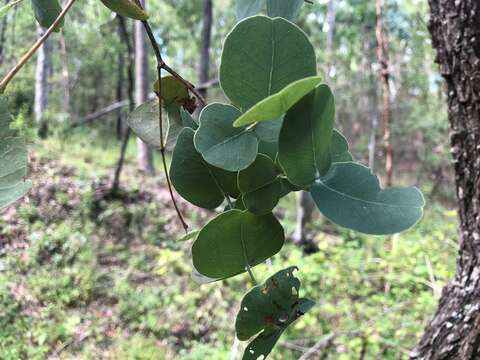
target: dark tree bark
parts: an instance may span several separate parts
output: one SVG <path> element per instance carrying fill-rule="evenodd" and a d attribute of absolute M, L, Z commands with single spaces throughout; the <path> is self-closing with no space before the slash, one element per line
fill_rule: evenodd
<path fill-rule="evenodd" d="M 476 0 L 429 0 L 431 15 L 429 26 L 441 73 L 446 81 L 450 129 L 451 153 L 453 157 L 460 222 L 459 252 L 455 277 L 443 290 L 438 309 L 425 331 L 423 338 L 411 354 L 411 359 L 480 359 L 480 2 Z"/>
<path fill-rule="evenodd" d="M 318 247 L 313 241 L 313 239 L 309 236 L 307 228 L 309 223 L 311 223 L 314 209 L 315 205 L 311 196 L 309 192 L 302 191 L 297 194 L 297 207 L 296 229 L 292 237 L 292 242 L 303 249 L 305 253 L 309 254 L 318 251 Z"/>
<path fill-rule="evenodd" d="M 116 101 L 120 103 L 123 99 L 124 76 L 125 68 L 125 54 L 122 50 L 117 55 L 117 70 Z M 117 112 L 116 127 L 116 131 L 117 139 L 123 139 L 123 120 L 122 122 L 123 113 L 122 108 L 119 108 Z M 117 15 L 118 27 L 118 33 L 119 37 L 123 42 L 128 41 L 128 38 L 125 40 L 123 32 L 126 32 L 126 28 L 124 19 L 119 15 Z"/>
<path fill-rule="evenodd" d="M 207 84 L 209 80 L 210 58 L 211 34 L 212 29 L 213 11 L 212 0 L 204 0 L 203 5 L 203 22 L 201 38 L 201 51 L 199 71 L 199 84 Z M 199 90 L 202 96 L 205 98 L 207 94 L 207 88 Z"/>
<path fill-rule="evenodd" d="M 136 21 L 135 24 L 135 100 L 137 107 L 148 100 L 149 89 L 148 72 L 148 49 L 146 41 L 146 33 L 143 25 L 140 21 Z M 145 143 L 141 139 L 137 139 L 138 159 L 138 166 L 139 170 L 149 174 L 154 174 L 153 152 L 151 148 Z M 145 0 L 140 0 L 144 8 L 145 6 Z"/>
<path fill-rule="evenodd" d="M 393 181 L 393 148 L 391 138 L 391 109 L 390 98 L 391 94 L 389 81 L 390 77 L 388 53 L 388 35 L 384 25 L 383 4 L 383 0 L 376 0 L 376 18 L 377 58 L 379 65 L 379 76 L 382 87 L 383 99 L 383 113 L 382 117 L 384 134 L 383 138 L 384 144 L 386 181 L 385 182 L 386 186 L 391 186 Z"/>

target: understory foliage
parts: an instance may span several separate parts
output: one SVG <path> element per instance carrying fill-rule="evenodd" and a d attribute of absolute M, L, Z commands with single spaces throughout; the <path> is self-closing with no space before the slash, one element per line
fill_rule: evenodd
<path fill-rule="evenodd" d="M 315 50 L 306 34 L 293 22 L 304 1 L 267 0 L 263 1 L 239 1 L 237 5 L 238 22 L 225 39 L 219 69 L 220 85 L 229 103 L 214 103 L 206 105 L 195 120 L 188 85 L 171 75 L 158 79 L 153 88 L 162 103 L 154 100 L 140 106 L 130 116 L 129 125 L 142 140 L 164 152 L 164 145 L 173 148 L 170 176 L 174 187 L 183 198 L 192 204 L 205 209 L 223 208 L 223 212 L 213 218 L 202 229 L 191 231 L 183 240 L 194 241 L 191 250 L 194 280 L 202 284 L 217 282 L 248 272 L 255 286 L 244 295 L 235 325 L 238 339 L 243 341 L 255 337 L 246 348 L 243 359 L 263 359 L 268 356 L 284 331 L 314 307 L 314 301 L 301 297 L 301 283 L 296 273 L 298 264 L 293 264 L 273 274 L 263 283 L 257 285 L 253 269 L 281 251 L 285 241 L 285 231 L 279 220 L 272 212 L 281 200 L 293 191 L 309 191 L 320 212 L 332 222 L 349 229 L 370 235 L 387 235 L 407 230 L 418 222 L 423 214 L 424 200 L 422 194 L 414 187 L 382 189 L 378 179 L 368 168 L 354 161 L 346 139 L 335 127 L 335 98 L 329 86 L 318 76 Z M 6 206 L 26 193 L 31 184 L 23 180 L 26 173 L 26 151 L 22 140 L 14 136 L 9 129 L 10 116 L 6 107 L 6 99 L 2 97 L 0 106 L 0 138 L 2 146 L 0 150 L 0 206 Z M 57 0 L 43 2 L 32 1 L 38 22 L 45 26 L 51 25 L 61 10 Z M 139 20 L 145 20 L 149 17 L 135 2 L 102 0 L 105 5 L 117 13 Z M 265 7 L 268 16 L 254 15 Z"/>
<path fill-rule="evenodd" d="M 135 166 L 135 142 L 131 143 L 124 182 L 129 191 L 125 198 L 114 200 L 99 200 L 98 178 L 107 182 L 110 169 L 116 162 L 117 143 L 97 131 L 84 132 L 79 130 L 73 137 L 51 138 L 31 148 L 34 154 L 32 180 L 35 185 L 25 201 L 7 209 L 0 218 L 0 352 L 5 360 L 42 359 L 59 351 L 62 359 L 75 359 L 218 360 L 229 358 L 234 342 L 234 323 L 243 295 L 253 286 L 247 275 L 239 276 L 205 286 L 199 286 L 190 279 L 191 263 L 188 242 L 173 242 L 180 232 L 173 208 L 165 204 L 167 193 L 154 178 L 139 179 Z M 299 248 L 288 242 L 270 263 L 255 266 L 255 275 L 262 283 L 271 275 L 296 263 L 302 270 L 300 296 L 318 300 L 316 305 L 285 332 L 270 357 L 276 360 L 296 360 L 306 350 L 333 333 L 337 335 L 321 354 L 328 360 L 358 359 L 365 344 L 365 359 L 409 359 L 403 353 L 413 347 L 435 308 L 438 294 L 455 269 L 456 212 L 430 205 L 423 221 L 413 229 L 391 238 L 365 236 L 353 231 L 334 227 L 317 215 L 310 229 L 321 251 L 306 257 Z M 288 236 L 293 232 L 295 221 L 294 194 L 290 194 L 275 208 Z M 184 213 L 194 227 L 201 225 L 211 216 L 210 212 L 184 206 Z"/>
<path fill-rule="evenodd" d="M 179 107 L 188 97 L 187 89 L 182 93 L 183 84 L 170 81 L 165 88 L 157 85 L 156 91 L 164 101 L 163 106 L 169 118 L 169 133 L 174 130 L 176 141 L 170 171 L 173 185 L 181 196 L 194 205 L 208 209 L 224 206 L 224 210 L 201 229 L 188 234 L 185 239 L 193 239 L 192 256 L 194 278 L 202 284 L 226 279 L 247 271 L 256 284 L 252 268 L 272 257 L 282 249 L 285 239 L 284 230 L 272 211 L 283 197 L 293 191 L 309 191 L 320 211 L 332 221 L 340 225 L 366 234 L 383 235 L 396 233 L 410 228 L 422 217 L 424 202 L 422 194 L 415 188 L 396 188 L 381 190 L 377 177 L 366 167 L 353 161 L 346 138 L 335 128 L 335 104 L 333 92 L 318 76 L 315 52 L 305 33 L 288 19 L 293 20 L 299 7 L 284 7 L 289 2 L 267 1 L 267 16 L 251 16 L 241 20 L 225 38 L 219 72 L 220 85 L 230 103 L 212 103 L 203 108 L 197 121 Z M 285 329 L 312 308 L 315 302 L 299 297 L 300 281 L 294 273 L 297 267 L 290 267 L 273 275 L 262 284 L 257 285 L 245 295 L 236 322 L 237 337 L 242 341 L 258 335 L 245 350 L 244 359 L 266 358 Z M 130 125 L 135 133 L 153 147 L 163 143 L 158 116 L 147 116 L 141 107 L 134 112 Z M 239 17 L 251 15 L 252 8 L 248 2 L 238 2 Z"/>

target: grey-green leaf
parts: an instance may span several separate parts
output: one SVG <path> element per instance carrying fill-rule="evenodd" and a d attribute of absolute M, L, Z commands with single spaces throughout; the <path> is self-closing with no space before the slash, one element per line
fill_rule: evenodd
<path fill-rule="evenodd" d="M 256 334 L 263 330 L 263 331 L 246 349 L 243 359 L 257 359 L 261 356 L 268 356 L 278 339 L 287 327 L 311 308 L 314 302 L 304 299 L 299 299 L 300 281 L 294 274 L 296 267 L 290 267 L 276 273 L 265 281 L 265 283 L 256 286 L 247 293 L 242 300 L 239 312 L 237 316 L 235 324 L 238 340 L 247 340 Z"/>
<path fill-rule="evenodd" d="M 292 312 L 294 314 L 293 321 L 289 322 L 287 326 L 279 327 L 270 327 L 266 329 L 253 340 L 247 347 L 241 360 L 251 360 L 266 359 L 281 336 L 291 323 L 309 311 L 315 304 L 314 302 L 308 299 L 299 299 L 297 304 L 294 308 Z"/>
<path fill-rule="evenodd" d="M 306 0 L 267 0 L 267 12 L 268 16 L 273 17 L 281 17 L 291 21 L 295 20 L 299 14 L 302 6 Z"/>
<path fill-rule="evenodd" d="M 294 184 L 300 186 L 308 186 L 312 184 L 319 173 L 324 174 L 331 165 L 330 147 L 335 117 L 335 104 L 333 94 L 327 85 L 322 84 L 306 96 L 290 109 L 285 116 L 279 139 L 279 161 L 289 180 Z"/>
<path fill-rule="evenodd" d="M 236 14 L 237 18 L 239 21 L 247 17 L 249 17 L 258 14 L 265 6 L 265 0 L 236 0 Z"/>
<path fill-rule="evenodd" d="M 403 231 L 415 225 L 421 218 L 423 214 L 423 208 L 425 204 L 423 196 L 419 190 L 413 187 L 381 189 L 378 178 L 365 166 L 349 162 L 333 164 L 328 173 L 311 187 L 311 194 L 318 208 L 328 219 L 337 224 L 366 234 L 381 235 L 391 234 Z"/>
<path fill-rule="evenodd" d="M 170 168 L 170 175 L 173 186 L 182 197 L 191 203 L 202 208 L 213 209 L 222 204 L 227 194 L 233 196 L 238 195 L 238 191 L 235 173 L 229 173 L 224 170 L 214 168 L 205 162 L 193 145 L 194 131 L 189 128 L 184 128 L 180 134 L 174 151 Z"/>
<path fill-rule="evenodd" d="M 50 27 L 54 23 L 56 19 L 59 15 L 61 13 L 62 9 L 58 0 L 32 0 L 32 5 L 36 19 L 40 25 L 46 28 Z M 55 31 L 59 31 L 63 24 L 63 20 L 55 29 Z"/>
<path fill-rule="evenodd" d="M 280 91 L 293 82 L 308 77 L 316 75 L 316 60 L 314 50 L 305 33 L 295 25 L 284 19 L 280 18 L 273 19 L 263 16 L 254 16 L 246 19 L 237 24 L 226 38 L 222 54 L 220 70 L 220 84 L 227 97 L 244 111 L 266 98 Z"/>
<path fill-rule="evenodd" d="M 138 107 L 128 116 L 127 123 L 135 134 L 146 143 L 151 146 L 156 148 L 160 148 L 160 137 L 159 114 L 159 110 L 158 99 L 151 99 Z M 168 108 L 166 113 L 164 113 L 162 119 L 163 133 L 165 144 L 168 148 L 172 147 L 176 141 L 179 134 L 182 129 L 182 123 L 179 117 L 179 113 L 172 108 Z M 170 125 L 170 119 L 172 120 Z"/>
<path fill-rule="evenodd" d="M 243 203 L 248 210 L 254 214 L 258 215 L 262 215 L 270 213 L 278 203 L 281 193 L 282 188 L 278 177 L 278 172 L 273 160 L 266 155 L 259 154 L 254 162 L 246 169 L 238 173 L 238 185 L 242 195 Z"/>
<path fill-rule="evenodd" d="M 255 125 L 253 129 L 255 134 L 260 141 L 274 143 L 278 142 L 279 135 L 283 122 L 283 115 L 281 118 L 273 120 L 268 121 L 264 121 Z"/>
<path fill-rule="evenodd" d="M 183 126 L 185 127 L 189 127 L 195 130 L 198 128 L 198 125 L 190 113 L 182 108 L 180 108 L 180 113 L 182 121 Z"/>
<path fill-rule="evenodd" d="M 148 16 L 145 11 L 135 4 L 135 2 L 131 0 L 101 0 L 103 4 L 111 10 L 115 12 L 120 15 L 134 19 L 139 20 L 147 20 Z"/>
<path fill-rule="evenodd" d="M 27 150 L 24 139 L 16 136 L 15 132 L 9 129 L 11 116 L 8 110 L 8 103 L 5 96 L 0 95 L 0 209 L 6 207 L 22 197 L 31 189 L 31 182 L 24 179 L 27 173 Z"/>
<path fill-rule="evenodd" d="M 263 154 L 268 156 L 274 161 L 276 160 L 278 152 L 278 142 L 272 142 L 260 141 L 259 144 L 258 148 L 258 152 L 259 154 Z"/>
<path fill-rule="evenodd" d="M 347 140 L 338 130 L 334 129 L 333 132 L 330 147 L 330 155 L 332 163 L 343 162 L 351 162 L 353 159 L 352 155 L 349 150 L 349 145 Z"/>
<path fill-rule="evenodd" d="M 228 171 L 237 171 L 245 169 L 255 160 L 258 150 L 258 141 L 252 130 L 248 130 L 239 128 L 235 128 L 231 125 L 241 115 L 238 109 L 230 105 L 215 103 L 209 105 L 203 109 L 200 115 L 200 125 L 195 136 L 195 146 L 205 160 L 212 165 Z"/>
<path fill-rule="evenodd" d="M 270 120 L 279 118 L 301 99 L 321 83 L 321 77 L 314 76 L 296 81 L 290 84 L 277 93 L 266 98 L 252 107 L 234 122 L 234 126 L 238 127 L 247 125 L 252 123 Z"/>
<path fill-rule="evenodd" d="M 247 264 L 252 267 L 275 255 L 282 247 L 284 243 L 284 231 L 277 219 L 271 214 L 256 216 L 247 211 L 235 210 L 230 210 L 219 215 L 209 222 L 200 232 L 192 248 L 193 266 L 203 275 L 213 279 L 224 279 L 246 271 Z"/>

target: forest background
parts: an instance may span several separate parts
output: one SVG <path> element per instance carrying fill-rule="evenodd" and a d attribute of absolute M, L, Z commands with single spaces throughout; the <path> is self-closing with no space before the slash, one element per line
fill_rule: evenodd
<path fill-rule="evenodd" d="M 68 16 L 69 26 L 55 34 L 9 86 L 7 93 L 17 129 L 27 137 L 30 153 L 30 175 L 35 185 L 30 195 L 0 215 L 0 353 L 2 359 L 84 358 L 129 359 L 236 359 L 242 354 L 242 345 L 235 341 L 232 325 L 242 293 L 246 292 L 245 278 L 229 280 L 223 284 L 197 285 L 190 278 L 189 244 L 177 241 L 182 233 L 171 207 L 159 156 L 131 137 L 116 197 L 108 197 L 124 137 L 130 94 L 138 104 L 148 97 L 155 74 L 154 58 L 142 44 L 143 33 L 132 21 L 113 16 L 99 1 L 88 0 L 73 8 Z M 416 185 L 425 193 L 428 204 L 423 221 L 411 231 L 389 237 L 366 236 L 334 226 L 315 212 L 305 226 L 299 226 L 297 215 L 309 209 L 292 194 L 275 211 L 283 219 L 289 240 L 286 250 L 256 271 L 261 279 L 293 262 L 301 263 L 304 295 L 319 299 L 316 307 L 285 334 L 271 358 L 295 360 L 317 346 L 310 358 L 341 359 L 404 359 L 417 342 L 434 311 L 442 288 L 453 275 L 457 248 L 457 220 L 449 152 L 446 102 L 427 27 L 428 7 L 424 0 L 386 0 L 379 10 L 375 1 L 357 0 L 327 0 L 304 6 L 298 22 L 315 46 L 320 73 L 336 95 L 338 128 L 346 135 L 357 160 L 372 167 L 387 183 L 390 176 L 394 185 Z M 147 5 L 153 29 L 166 61 L 186 78 L 199 85 L 209 102 L 225 100 L 216 78 L 224 38 L 236 22 L 235 7 L 229 0 L 150 1 Z M 0 18 L 0 73 L 5 74 L 43 30 L 35 24 L 29 1 L 22 1 Z M 193 228 L 202 225 L 211 214 L 180 202 Z M 385 129 L 390 133 L 392 167 L 386 166 L 389 151 L 385 144 Z M 129 78 L 129 66 L 137 67 L 134 80 Z M 377 51 L 383 42 L 384 57 Z M 390 127 L 384 127 L 387 113 Z M 129 57 L 128 42 L 134 55 Z"/>

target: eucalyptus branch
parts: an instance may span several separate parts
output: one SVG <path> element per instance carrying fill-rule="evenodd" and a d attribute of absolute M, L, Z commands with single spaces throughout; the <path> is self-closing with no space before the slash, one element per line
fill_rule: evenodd
<path fill-rule="evenodd" d="M 188 225 L 182 215 L 174 195 L 165 155 L 166 148 L 165 144 L 163 124 L 163 117 L 161 105 L 162 105 L 162 99 L 161 95 L 162 91 L 162 69 L 164 69 L 184 84 L 192 91 L 203 104 L 205 104 L 205 100 L 203 98 L 189 82 L 185 80 L 168 66 L 162 59 L 160 48 L 156 40 L 150 25 L 147 20 L 143 20 L 142 23 L 145 29 L 155 55 L 157 63 L 158 87 L 158 92 L 156 93 L 159 103 L 159 117 L 160 139 L 160 151 L 168 189 L 173 204 L 179 219 L 186 233 L 188 233 Z M 137 0 L 136 2 L 139 7 L 143 8 L 140 2 Z"/>
<path fill-rule="evenodd" d="M 142 23 L 146 31 L 148 37 L 152 45 L 157 61 L 157 67 L 164 70 L 170 74 L 187 87 L 197 98 L 201 103 L 202 107 L 206 105 L 206 102 L 204 98 L 198 91 L 193 84 L 186 80 L 181 76 L 164 61 L 161 54 L 160 48 L 156 40 L 151 27 L 147 20 L 143 20 Z M 137 5 L 141 7 L 141 4 L 137 1 Z"/>
<path fill-rule="evenodd" d="M 0 82 L 0 94 L 4 93 L 6 88 L 10 82 L 20 70 L 33 56 L 36 52 L 45 42 L 51 34 L 57 27 L 61 22 L 76 0 L 69 0 L 65 6 L 52 24 L 47 30 L 32 46 L 22 57 L 19 61 Z"/>

